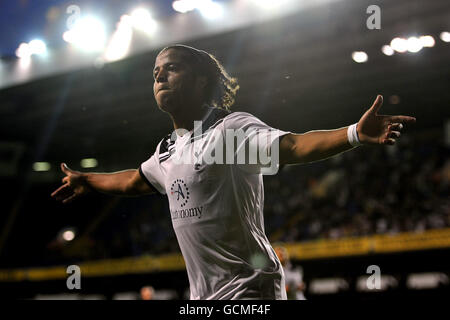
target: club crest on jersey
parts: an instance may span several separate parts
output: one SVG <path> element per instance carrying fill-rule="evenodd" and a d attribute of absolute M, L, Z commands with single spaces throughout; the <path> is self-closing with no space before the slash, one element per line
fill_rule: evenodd
<path fill-rule="evenodd" d="M 177 179 L 172 183 L 171 188 L 171 195 L 175 197 L 175 199 L 179 202 L 181 202 L 181 207 L 183 207 L 188 203 L 189 197 L 189 189 L 186 184 L 182 179 Z"/>

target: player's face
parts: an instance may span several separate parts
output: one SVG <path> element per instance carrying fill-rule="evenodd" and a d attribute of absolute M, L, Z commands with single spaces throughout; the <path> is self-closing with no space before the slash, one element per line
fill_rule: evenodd
<path fill-rule="evenodd" d="M 190 66 L 183 61 L 187 60 L 184 57 L 185 53 L 176 49 L 168 49 L 157 56 L 153 72 L 154 80 L 154 85 L 153 87 L 155 99 L 160 109 L 169 113 L 176 112 L 176 109 L 181 107 L 185 104 L 193 101 L 198 94 L 198 90 L 196 87 L 196 78 Z"/>
<path fill-rule="evenodd" d="M 153 295 L 152 291 L 148 288 L 142 288 L 141 291 L 141 298 L 144 300 L 152 300 L 153 296 Z"/>

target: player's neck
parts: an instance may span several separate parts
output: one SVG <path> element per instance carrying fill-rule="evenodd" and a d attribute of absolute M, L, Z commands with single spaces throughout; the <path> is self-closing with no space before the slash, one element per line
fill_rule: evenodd
<path fill-rule="evenodd" d="M 176 114 L 172 114 L 170 115 L 172 119 L 174 130 L 180 129 L 184 129 L 188 131 L 193 130 L 194 126 L 194 121 L 201 121 L 205 115 L 208 110 L 202 106 L 203 107 L 189 108 L 183 109 L 183 111 Z"/>

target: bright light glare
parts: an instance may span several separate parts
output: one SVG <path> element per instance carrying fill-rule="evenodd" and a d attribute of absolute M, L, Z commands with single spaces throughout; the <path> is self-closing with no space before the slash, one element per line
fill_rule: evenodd
<path fill-rule="evenodd" d="M 185 13 L 193 10 L 196 8 L 196 4 L 194 0 L 177 0 L 172 3 L 172 6 L 174 10 L 181 13 Z"/>
<path fill-rule="evenodd" d="M 399 104 L 401 100 L 399 96 L 397 95 L 391 95 L 388 100 L 389 100 L 389 103 L 393 105 L 395 105 Z"/>
<path fill-rule="evenodd" d="M 415 53 L 421 50 L 423 47 L 422 43 L 419 38 L 415 37 L 409 37 L 407 41 L 407 50 L 410 52 Z"/>
<path fill-rule="evenodd" d="M 447 31 L 443 32 L 440 35 L 440 39 L 445 42 L 450 42 L 450 32 L 445 32 Z"/>
<path fill-rule="evenodd" d="M 388 45 L 384 45 L 382 48 L 382 52 L 386 55 L 388 56 L 392 56 L 394 54 L 394 50 Z"/>
<path fill-rule="evenodd" d="M 27 43 L 21 43 L 15 52 L 17 57 L 20 58 L 29 59 L 32 54 L 41 55 L 45 54 L 47 51 L 46 44 L 41 40 L 35 39 Z"/>
<path fill-rule="evenodd" d="M 65 31 L 63 34 L 63 40 L 69 43 L 73 42 L 73 33 L 69 31 Z"/>
<path fill-rule="evenodd" d="M 36 54 L 41 55 L 46 53 L 47 52 L 47 48 L 45 43 L 42 40 L 36 39 L 33 40 L 29 42 L 29 47 L 31 54 Z"/>
<path fill-rule="evenodd" d="M 437 272 L 429 272 L 425 273 L 410 274 L 406 280 L 406 284 L 409 289 L 431 289 L 436 288 L 443 285 L 448 285 L 449 281 L 449 277 L 445 273 Z"/>
<path fill-rule="evenodd" d="M 117 27 L 117 28 L 110 41 L 108 45 L 104 56 L 107 61 L 115 61 L 121 59 L 127 55 L 131 43 L 132 37 L 131 17 L 127 15 L 123 15 Z"/>
<path fill-rule="evenodd" d="M 46 162 L 35 162 L 33 165 L 33 170 L 38 172 L 49 171 L 51 167 L 50 163 Z"/>
<path fill-rule="evenodd" d="M 146 9 L 142 8 L 138 8 L 138 9 L 133 10 L 131 14 L 130 15 L 132 25 L 137 29 L 145 32 L 149 34 L 153 33 L 155 31 L 156 27 L 156 21 L 151 18 L 150 12 Z"/>
<path fill-rule="evenodd" d="M 126 15 L 122 15 L 118 24 L 118 28 L 122 26 L 132 27 L 132 20 L 130 15 L 124 14 Z"/>
<path fill-rule="evenodd" d="M 22 71 L 28 70 L 31 64 L 31 56 L 26 56 L 19 59 L 19 69 Z"/>
<path fill-rule="evenodd" d="M 361 51 L 357 51 L 352 53 L 352 58 L 355 62 L 359 63 L 363 63 L 367 61 L 368 60 L 368 56 L 365 52 Z"/>
<path fill-rule="evenodd" d="M 97 166 L 98 165 L 98 161 L 94 158 L 85 158 L 87 159 L 82 159 L 80 165 L 81 163 L 81 167 L 86 168 L 92 168 Z"/>
<path fill-rule="evenodd" d="M 287 4 L 287 3 L 292 0 L 252 0 L 252 2 L 260 7 L 265 10 L 269 10 L 277 8 Z"/>
<path fill-rule="evenodd" d="M 424 35 L 426 36 L 422 36 L 419 38 L 421 42 L 423 47 L 434 47 L 435 43 L 435 41 L 433 37 L 429 35 Z"/>
<path fill-rule="evenodd" d="M 216 2 L 214 2 L 210 0 L 199 0 L 197 3 L 197 9 L 201 12 L 202 16 L 208 19 L 215 19 L 221 17 L 223 14 L 223 9 L 222 5 Z"/>
<path fill-rule="evenodd" d="M 87 16 L 76 21 L 72 29 L 66 31 L 63 35 L 64 40 L 85 51 L 99 51 L 103 49 L 106 41 L 105 28 L 101 21 L 91 16 Z"/>
<path fill-rule="evenodd" d="M 31 51 L 28 43 L 21 43 L 17 49 L 15 53 L 18 58 L 27 58 L 31 56 Z"/>
<path fill-rule="evenodd" d="M 391 42 L 390 44 L 391 48 L 398 52 L 403 53 L 407 51 L 408 49 L 408 44 L 406 39 L 400 38 L 394 38 Z"/>
<path fill-rule="evenodd" d="M 73 230 L 67 230 L 63 232 L 62 236 L 63 240 L 67 241 L 71 241 L 75 238 L 75 234 Z"/>
<path fill-rule="evenodd" d="M 185 13 L 191 11 L 195 9 L 199 10 L 203 17 L 207 19 L 215 19 L 221 17 L 223 14 L 223 6 L 220 4 L 211 0 L 178 0 L 171 3 L 174 10 L 181 13 Z"/>

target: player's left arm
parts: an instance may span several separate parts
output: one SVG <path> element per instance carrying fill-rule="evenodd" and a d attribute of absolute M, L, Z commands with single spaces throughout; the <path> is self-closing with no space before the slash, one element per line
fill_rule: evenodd
<path fill-rule="evenodd" d="M 354 148 L 348 141 L 347 131 L 348 127 L 345 127 L 333 130 L 324 130 L 312 131 L 302 134 L 287 134 L 280 139 L 280 165 L 307 163 L 325 159 Z M 400 136 L 400 132 L 403 128 L 403 124 L 413 123 L 417 120 L 413 117 L 400 115 L 379 115 L 378 112 L 383 102 L 382 96 L 378 95 L 374 103 L 364 114 L 358 122 L 356 129 L 360 143 L 364 145 L 393 145 Z"/>

